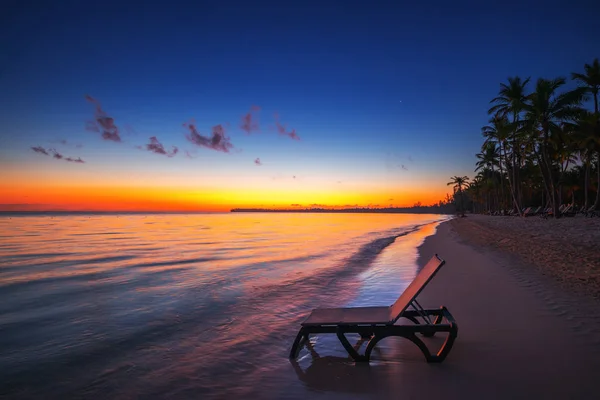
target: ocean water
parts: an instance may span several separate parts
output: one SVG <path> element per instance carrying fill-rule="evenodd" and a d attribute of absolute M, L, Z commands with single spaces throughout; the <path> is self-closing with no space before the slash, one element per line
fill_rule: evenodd
<path fill-rule="evenodd" d="M 310 357 L 302 354 L 296 365 L 286 358 L 301 321 L 314 308 L 365 305 L 390 305 L 417 273 L 417 247 L 446 216 L 402 214 L 324 214 L 230 213 L 220 214 L 77 215 L 0 216 L 0 394 L 16 398 L 209 398 L 252 397 L 259 398 L 305 397 L 307 388 L 300 369 L 310 367 Z M 325 354 L 345 354 L 338 341 L 320 336 L 314 343 Z"/>

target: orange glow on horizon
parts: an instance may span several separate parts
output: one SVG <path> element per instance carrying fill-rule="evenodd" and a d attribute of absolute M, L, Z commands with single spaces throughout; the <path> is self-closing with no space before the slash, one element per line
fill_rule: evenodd
<path fill-rule="evenodd" d="M 291 191 L 270 189 L 241 189 L 237 190 L 222 188 L 193 190 L 189 188 L 109 187 L 46 187 L 14 186 L 0 187 L 0 211 L 166 211 L 200 211 L 219 212 L 228 211 L 233 208 L 309 208 L 313 207 L 330 208 L 370 207 L 375 208 L 411 206 L 419 201 L 425 205 L 436 203 L 445 197 L 445 191 L 436 192 L 423 190 L 367 191 L 360 193 L 338 190 L 322 190 L 299 189 Z"/>

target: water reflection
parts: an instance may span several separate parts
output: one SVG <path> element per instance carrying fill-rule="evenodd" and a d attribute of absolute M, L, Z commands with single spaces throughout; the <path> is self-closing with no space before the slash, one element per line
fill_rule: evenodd
<path fill-rule="evenodd" d="M 15 234 L 1 239 L 0 261 L 0 346 L 8 351 L 0 353 L 0 380 L 4 394 L 26 393 L 31 396 L 104 398 L 129 395 L 196 397 L 276 393 L 286 386 L 287 353 L 300 322 L 312 308 L 323 306 L 345 306 L 355 304 L 390 304 L 415 273 L 416 247 L 433 226 L 424 225 L 440 219 L 435 215 L 303 214 L 204 214 L 198 215 L 63 216 L 58 218 L 38 217 L 0 218 L 0 231 Z M 315 346 L 333 350 L 322 357 L 342 355 L 338 342 L 317 336 Z"/>

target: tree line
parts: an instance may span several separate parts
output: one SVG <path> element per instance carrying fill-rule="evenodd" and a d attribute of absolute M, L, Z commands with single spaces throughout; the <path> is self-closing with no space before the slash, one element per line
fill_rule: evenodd
<path fill-rule="evenodd" d="M 572 72 L 569 78 L 579 84 L 574 90 L 563 90 L 568 78 L 560 77 L 552 79 L 539 78 L 533 85 L 529 78 L 509 77 L 507 83 L 501 83 L 498 95 L 490 101 L 491 106 L 488 111 L 490 117 L 489 124 L 481 128 L 483 139 L 481 150 L 477 155 L 474 179 L 456 176 L 447 185 L 454 185 L 454 199 L 458 210 L 470 209 L 475 212 L 483 212 L 513 209 L 521 215 L 524 207 L 533 206 L 552 207 L 555 218 L 560 216 L 559 208 L 561 204 L 570 203 L 579 211 L 598 209 L 600 202 L 600 117 L 598 96 L 600 89 L 600 62 L 596 59 L 590 64 L 585 64 L 582 72 Z"/>

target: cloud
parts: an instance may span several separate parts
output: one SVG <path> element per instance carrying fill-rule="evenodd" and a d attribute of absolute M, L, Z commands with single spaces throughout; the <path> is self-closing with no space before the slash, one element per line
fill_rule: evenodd
<path fill-rule="evenodd" d="M 52 156 L 56 159 L 62 159 L 63 157 L 63 155 L 58 152 L 54 149 L 49 149 L 49 151 L 54 155 Z"/>
<path fill-rule="evenodd" d="M 254 161 L 255 165 L 260 166 L 262 165 L 262 163 L 260 159 L 261 158 L 256 158 Z"/>
<path fill-rule="evenodd" d="M 409 162 L 413 162 L 413 159 L 410 155 L 407 157 Z"/>
<path fill-rule="evenodd" d="M 86 129 L 93 132 L 101 133 L 103 139 L 117 142 L 121 142 L 121 139 L 118 127 L 116 126 L 113 118 L 107 115 L 107 113 L 102 109 L 101 105 L 97 100 L 87 94 L 84 98 L 95 106 L 95 121 L 88 121 L 86 124 Z"/>
<path fill-rule="evenodd" d="M 394 199 L 393 198 L 389 198 L 388 201 L 393 201 Z"/>
<path fill-rule="evenodd" d="M 296 176 L 294 174 L 293 179 L 296 179 Z"/>
<path fill-rule="evenodd" d="M 178 152 L 178 148 L 174 146 L 172 146 L 172 151 L 168 152 L 164 147 L 162 143 L 161 144 L 157 138 L 157 137 L 154 136 L 149 138 L 150 142 L 150 143 L 146 144 L 145 149 L 151 152 L 162 155 L 166 155 L 167 157 L 171 157 L 175 156 Z"/>
<path fill-rule="evenodd" d="M 53 155 L 51 156 L 55 159 L 61 160 L 63 159 L 68 162 L 79 163 L 84 163 L 86 162 L 79 157 L 75 159 L 76 158 L 70 157 L 63 157 L 65 156 L 52 148 L 46 149 L 40 146 L 34 146 L 36 147 L 31 147 L 32 150 L 38 153 L 48 156 Z"/>
<path fill-rule="evenodd" d="M 409 170 L 406 165 L 401 163 L 405 158 L 400 156 L 400 155 L 389 152 L 387 152 L 385 156 L 385 160 L 384 161 L 385 167 L 388 171 L 393 172 L 398 170 L 402 170 L 407 171 Z M 409 155 L 408 158 L 409 160 L 413 160 Z"/>
<path fill-rule="evenodd" d="M 260 111 L 260 107 L 253 105 L 248 113 L 243 116 L 240 127 L 244 131 L 248 134 L 250 134 L 254 131 L 259 131 L 259 122 L 255 114 Z"/>
<path fill-rule="evenodd" d="M 49 155 L 49 152 L 48 154 L 47 150 L 40 146 L 31 147 L 31 149 L 35 152 L 45 155 Z"/>
<path fill-rule="evenodd" d="M 299 204 L 295 203 L 296 204 L 292 204 L 289 206 L 294 207 L 300 207 L 303 205 Z"/>
<path fill-rule="evenodd" d="M 225 131 L 222 125 L 217 125 L 212 128 L 212 134 L 211 138 L 201 135 L 198 131 L 196 127 L 193 123 L 185 123 L 184 127 L 188 128 L 190 132 L 186 137 L 190 142 L 198 146 L 207 148 L 222 152 L 229 153 L 230 149 L 234 148 L 233 144 L 230 142 L 230 138 L 226 136 Z"/>
<path fill-rule="evenodd" d="M 277 132 L 281 135 L 287 136 L 294 140 L 300 140 L 300 138 L 297 134 L 295 129 L 290 129 L 292 130 L 288 132 L 286 126 L 280 123 L 279 121 L 279 117 L 277 113 L 274 114 L 274 115 L 276 127 Z"/>
<path fill-rule="evenodd" d="M 185 154 L 187 158 L 192 159 L 198 158 L 196 156 L 196 153 L 192 151 L 185 150 Z"/>

